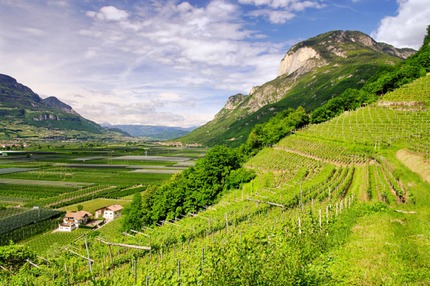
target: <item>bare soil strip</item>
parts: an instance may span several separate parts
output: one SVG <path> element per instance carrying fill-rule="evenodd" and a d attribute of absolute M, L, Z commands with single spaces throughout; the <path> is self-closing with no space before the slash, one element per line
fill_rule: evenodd
<path fill-rule="evenodd" d="M 174 162 L 178 162 L 187 161 L 191 158 L 185 157 L 165 156 L 143 156 L 133 155 L 129 155 L 127 156 L 113 157 L 112 160 L 129 160 L 148 161 L 159 161 Z"/>
<path fill-rule="evenodd" d="M 400 149 L 402 150 L 397 151 L 396 156 L 404 165 L 414 172 L 418 174 L 426 181 L 430 183 L 430 162 L 424 160 L 423 156 L 413 153 L 405 149 Z"/>
<path fill-rule="evenodd" d="M 36 170 L 39 168 L 1 168 L 0 171 L 0 175 L 2 174 L 6 174 L 22 172 L 27 172 Z"/>
<path fill-rule="evenodd" d="M 55 187 L 66 187 L 75 188 L 93 185 L 93 183 L 77 182 L 52 181 L 40 180 L 17 179 L 2 178 L 0 178 L 0 183 L 5 184 L 26 185 L 38 186 Z"/>
<path fill-rule="evenodd" d="M 173 174 L 181 172 L 183 170 L 164 169 L 166 170 L 156 169 L 137 169 L 130 172 L 135 173 L 140 173 L 157 174 Z"/>

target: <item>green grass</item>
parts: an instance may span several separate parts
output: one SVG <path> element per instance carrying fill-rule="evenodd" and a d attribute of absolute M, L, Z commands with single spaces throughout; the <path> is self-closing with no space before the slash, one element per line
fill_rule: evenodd
<path fill-rule="evenodd" d="M 95 199 L 76 204 L 70 205 L 65 207 L 59 208 L 59 210 L 70 211 L 77 211 L 77 206 L 80 205 L 83 207 L 83 210 L 87 211 L 93 214 L 94 214 L 95 210 L 96 210 L 103 207 L 115 204 L 119 204 L 123 206 L 124 207 L 128 206 L 130 204 L 131 200 L 122 198 L 123 199 L 114 199 L 98 198 L 96 199 Z"/>
<path fill-rule="evenodd" d="M 420 284 L 425 285 L 430 279 L 430 266 L 428 262 L 430 258 L 430 254 L 428 246 L 430 242 L 429 214 L 408 214 L 398 213 L 390 209 L 385 211 L 366 215 L 360 218 L 357 223 L 352 229 L 352 233 L 345 245 L 325 255 L 324 259 L 332 278 L 324 284 L 331 285 L 393 285 Z"/>
<path fill-rule="evenodd" d="M 60 232 L 58 231 L 54 232 L 50 231 L 33 237 L 26 241 L 22 242 L 35 252 L 42 256 L 49 254 L 55 255 L 60 252 L 63 251 L 62 248 L 63 247 L 70 244 L 77 238 L 82 235 L 90 232 L 92 230 L 86 229 L 78 229 L 71 232 Z"/>

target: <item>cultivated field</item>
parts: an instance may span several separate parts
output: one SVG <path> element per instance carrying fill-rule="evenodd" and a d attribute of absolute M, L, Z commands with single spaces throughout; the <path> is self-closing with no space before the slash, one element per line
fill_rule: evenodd
<path fill-rule="evenodd" d="M 67 149 L 63 146 L 49 146 L 49 151 L 31 150 L 20 152 L 11 152 L 0 157 L 0 215 L 1 234 L 0 234 L 1 244 L 8 244 L 10 240 L 17 241 L 28 238 L 38 233 L 57 228 L 59 215 L 53 215 L 62 213 L 67 210 L 76 210 L 78 205 L 85 210 L 92 212 L 101 207 L 116 203 L 126 206 L 130 201 L 133 194 L 137 192 L 142 192 L 148 187 L 158 185 L 175 173 L 182 171 L 186 167 L 175 164 L 184 164 L 193 165 L 196 159 L 204 155 L 205 149 L 186 150 L 175 148 L 161 147 L 156 145 L 130 146 L 117 146 L 87 147 L 70 145 Z M 43 224 L 36 224 L 31 213 L 38 209 L 39 219 Z M 40 225 L 37 227 L 33 226 L 26 231 L 23 227 L 29 224 Z M 16 228 L 22 228 L 21 234 L 16 235 Z M 188 152 L 189 157 L 182 155 L 184 151 Z M 13 219 L 5 214 L 15 214 Z M 68 235 L 58 235 L 54 236 L 63 237 Z M 48 213 L 52 214 L 51 218 Z"/>

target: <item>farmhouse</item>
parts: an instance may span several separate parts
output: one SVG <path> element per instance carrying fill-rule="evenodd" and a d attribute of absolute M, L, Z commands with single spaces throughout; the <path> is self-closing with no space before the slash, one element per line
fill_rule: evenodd
<path fill-rule="evenodd" d="M 107 220 L 112 220 L 121 216 L 123 207 L 120 205 L 117 204 L 113 205 L 101 208 L 96 210 L 95 213 L 95 218 L 99 218 L 102 217 L 106 219 Z"/>
<path fill-rule="evenodd" d="M 67 212 L 64 218 L 63 217 L 63 221 L 59 226 L 59 230 L 62 231 L 72 231 L 82 224 L 83 225 L 87 224 L 90 219 L 91 213 L 81 210 L 82 211 L 74 212 Z"/>

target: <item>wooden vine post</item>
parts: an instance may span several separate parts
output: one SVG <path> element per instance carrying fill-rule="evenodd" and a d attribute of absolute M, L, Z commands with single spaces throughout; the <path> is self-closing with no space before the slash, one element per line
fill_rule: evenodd
<path fill-rule="evenodd" d="M 108 242 L 102 239 L 98 238 L 99 241 L 107 245 L 117 246 L 121 247 L 137 249 L 144 250 L 151 250 L 151 247 L 147 246 L 131 245 L 127 244 L 117 243 Z"/>
<path fill-rule="evenodd" d="M 92 268 L 90 256 L 87 242 L 86 235 L 85 233 L 84 238 L 84 240 L 86 249 L 88 264 L 89 269 L 91 276 L 92 274 Z"/>
<path fill-rule="evenodd" d="M 133 268 L 134 274 L 134 282 L 136 285 L 137 281 L 137 259 L 135 256 L 134 259 L 132 261 Z"/>
<path fill-rule="evenodd" d="M 180 281 L 181 270 L 180 267 L 180 260 L 178 260 L 177 268 L 178 274 L 178 280 Z"/>
<path fill-rule="evenodd" d="M 204 247 L 202 249 L 202 253 L 201 266 L 201 270 L 203 273 L 204 261 Z"/>
<path fill-rule="evenodd" d="M 330 223 L 329 222 L 329 213 L 328 206 L 326 206 L 326 224 Z"/>

